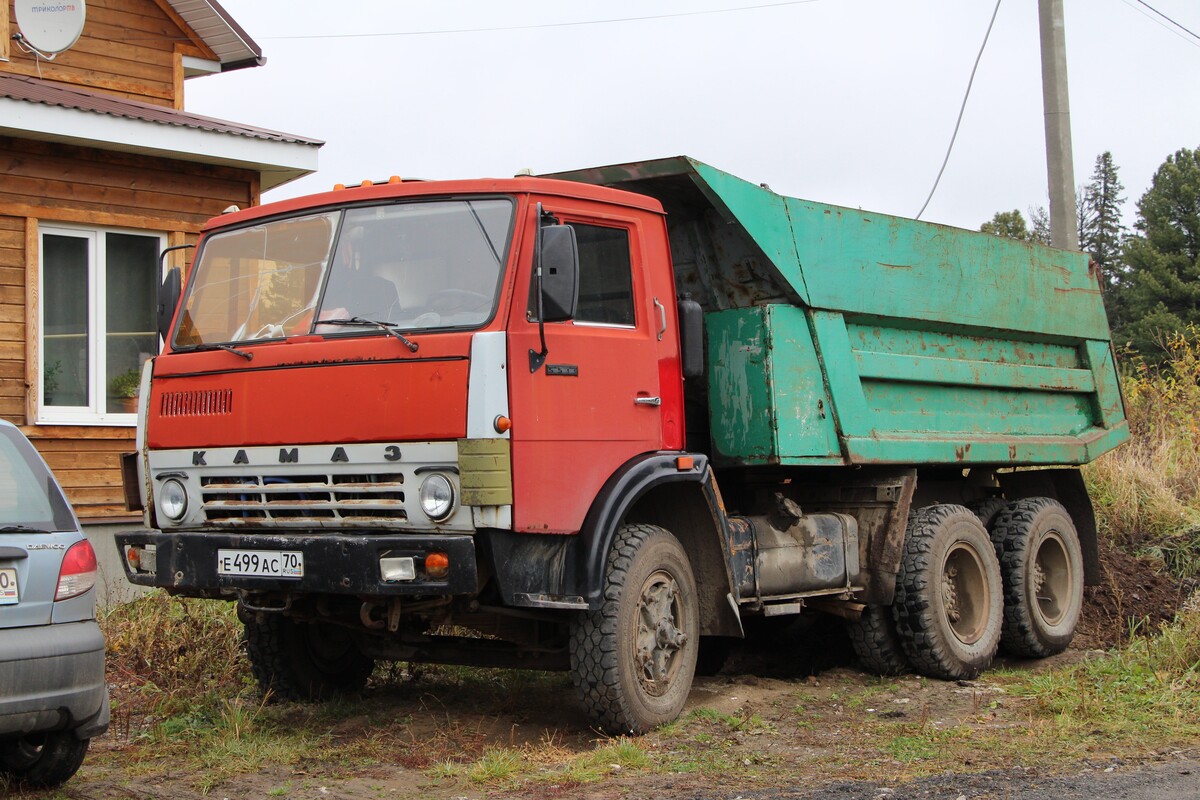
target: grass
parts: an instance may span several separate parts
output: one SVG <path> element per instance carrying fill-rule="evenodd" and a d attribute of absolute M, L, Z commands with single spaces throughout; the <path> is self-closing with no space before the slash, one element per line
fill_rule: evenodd
<path fill-rule="evenodd" d="M 1200 612 L 1190 611 L 1152 637 L 1140 637 L 1102 659 L 1091 660 L 1063 670 L 1024 676 L 1011 684 L 1010 691 L 1032 701 L 1038 718 L 1050 720 L 1064 736 L 1098 738 L 1125 746 L 1145 747 L 1149 741 L 1163 745 L 1200 742 Z"/>

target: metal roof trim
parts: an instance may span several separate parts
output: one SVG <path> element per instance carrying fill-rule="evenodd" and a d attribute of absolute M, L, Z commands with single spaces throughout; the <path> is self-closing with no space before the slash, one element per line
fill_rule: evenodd
<path fill-rule="evenodd" d="M 0 98 L 4 98 L 158 124 L 189 128 L 205 131 L 266 140 L 317 146 L 324 145 L 323 141 L 200 115 L 165 107 L 93 92 L 22 76 L 0 74 Z"/>
<path fill-rule="evenodd" d="M 216 0 L 166 0 L 171 7 L 219 58 L 223 72 L 266 64 L 261 48 Z"/>

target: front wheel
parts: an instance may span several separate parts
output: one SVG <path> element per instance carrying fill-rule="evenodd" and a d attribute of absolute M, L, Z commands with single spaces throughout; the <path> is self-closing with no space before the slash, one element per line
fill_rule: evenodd
<path fill-rule="evenodd" d="M 598 610 L 579 613 L 572 622 L 570 653 L 572 677 L 585 710 L 594 723 L 611 734 L 644 733 L 679 716 L 692 685 L 699 646 L 697 593 L 689 559 L 676 538 L 669 531 L 654 525 L 625 525 L 618 532 L 609 554 L 602 605 Z"/>
<path fill-rule="evenodd" d="M 1007 652 L 1017 656 L 1043 657 L 1063 652 L 1072 640 L 1082 610 L 1083 594 L 1083 560 L 1077 533 L 1067 510 L 1053 498 L 1026 498 L 1014 503 L 997 518 L 992 535 L 1004 579 L 1004 619 L 1002 642 Z"/>
<path fill-rule="evenodd" d="M 991 664 L 999 644 L 1003 614 L 1003 599 L 999 564 L 989 536 L 976 515 L 965 507 L 954 505 L 936 505 L 921 509 L 910 517 L 897 582 L 894 608 L 899 638 L 913 666 L 926 676 L 950 679 L 972 679 Z"/>
<path fill-rule="evenodd" d="M 37 734 L 28 734 L 18 739 L 0 742 L 0 774 L 6 774 L 32 788 L 50 788 L 61 785 L 73 776 L 82 765 L 90 740 L 77 738 L 72 731 L 55 731 Z"/>
<path fill-rule="evenodd" d="M 260 617 L 248 613 L 244 619 L 247 651 L 254 676 L 263 692 L 284 699 L 302 701 L 324 700 L 336 695 L 355 693 L 362 689 L 373 670 L 374 661 L 360 651 L 347 630 L 333 625 L 299 622 L 280 614 L 270 613 Z"/>

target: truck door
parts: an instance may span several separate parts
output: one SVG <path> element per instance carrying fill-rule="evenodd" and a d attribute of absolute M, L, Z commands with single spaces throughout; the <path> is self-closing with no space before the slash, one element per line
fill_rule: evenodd
<path fill-rule="evenodd" d="M 528 350 L 540 351 L 538 327 L 524 303 L 515 303 L 509 355 L 511 400 L 514 497 L 514 530 L 569 533 L 581 529 L 585 514 L 606 480 L 620 465 L 637 454 L 662 448 L 662 430 L 657 347 L 658 313 L 648 293 L 643 252 L 636 222 L 570 215 L 555 209 L 562 221 L 575 227 L 580 259 L 579 306 L 574 321 L 546 324 L 547 357 L 544 366 L 530 373 Z"/>

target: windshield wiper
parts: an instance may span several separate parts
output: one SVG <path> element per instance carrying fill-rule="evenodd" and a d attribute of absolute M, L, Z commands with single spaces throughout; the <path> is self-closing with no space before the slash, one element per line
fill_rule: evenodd
<path fill-rule="evenodd" d="M 219 343 L 203 343 L 183 348 L 176 349 L 188 352 L 195 352 L 217 350 L 222 350 L 234 354 L 243 358 L 248 361 L 252 360 L 255 355 L 251 352 L 239 349 L 231 345 Z"/>
<path fill-rule="evenodd" d="M 390 323 L 355 316 L 348 319 L 319 319 L 317 325 L 329 325 L 375 327 L 388 333 L 396 338 L 412 352 L 417 352 L 419 345 L 406 337 L 397 330 L 397 326 Z"/>
<path fill-rule="evenodd" d="M 0 533 L 48 533 L 48 530 L 40 528 L 17 524 L 0 526 Z"/>

